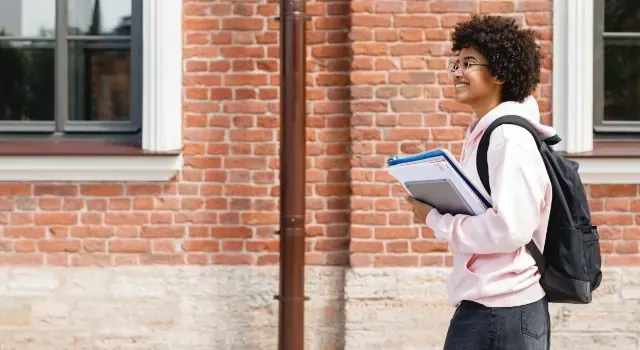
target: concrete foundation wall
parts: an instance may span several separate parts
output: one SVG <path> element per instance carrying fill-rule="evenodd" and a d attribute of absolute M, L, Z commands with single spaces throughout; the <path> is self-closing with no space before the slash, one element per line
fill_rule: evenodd
<path fill-rule="evenodd" d="M 109 268 L 16 268 L 0 270 L 0 350 L 87 349 L 183 349 L 277 349 L 278 302 L 272 298 L 278 291 L 278 267 L 142 266 Z M 309 267 L 307 271 L 305 324 L 306 350 L 440 349 L 453 308 L 447 303 L 444 283 L 449 270 L 430 268 L 347 269 L 340 267 Z M 640 349 L 640 269 L 606 269 L 606 277 L 595 301 L 590 305 L 552 305 L 553 349 L 608 350 Z"/>

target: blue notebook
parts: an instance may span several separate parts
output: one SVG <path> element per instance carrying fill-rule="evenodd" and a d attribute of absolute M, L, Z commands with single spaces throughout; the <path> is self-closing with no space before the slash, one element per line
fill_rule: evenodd
<path fill-rule="evenodd" d="M 414 197 L 433 206 L 443 213 L 477 215 L 491 207 L 491 199 L 484 189 L 480 187 L 466 175 L 460 165 L 448 150 L 440 148 L 418 154 L 401 157 L 393 157 L 388 160 L 388 172 Z"/>

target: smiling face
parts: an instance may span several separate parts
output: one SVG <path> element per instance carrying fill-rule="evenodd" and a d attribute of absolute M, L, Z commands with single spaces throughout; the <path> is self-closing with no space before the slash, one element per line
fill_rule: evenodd
<path fill-rule="evenodd" d="M 477 105 L 484 105 L 490 101 L 495 101 L 500 102 L 502 82 L 497 81 L 496 77 L 491 76 L 490 72 L 487 66 L 487 60 L 483 55 L 473 48 L 469 47 L 463 49 L 459 52 L 457 57 L 453 59 L 451 67 L 454 71 L 449 74 L 455 85 L 455 101 L 468 105 L 475 109 Z"/>

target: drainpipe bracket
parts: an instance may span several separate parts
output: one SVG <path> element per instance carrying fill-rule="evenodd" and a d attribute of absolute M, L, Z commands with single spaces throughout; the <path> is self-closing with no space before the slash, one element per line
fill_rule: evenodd
<path fill-rule="evenodd" d="M 307 296 L 303 297 L 283 297 L 279 295 L 274 295 L 274 299 L 283 302 L 287 303 L 288 302 L 302 302 L 310 300 L 311 299 Z"/>

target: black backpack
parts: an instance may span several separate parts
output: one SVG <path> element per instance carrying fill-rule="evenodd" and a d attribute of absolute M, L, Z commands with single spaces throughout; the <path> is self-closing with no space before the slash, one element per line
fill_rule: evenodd
<path fill-rule="evenodd" d="M 503 124 L 513 124 L 524 128 L 532 134 L 540 152 L 552 185 L 552 201 L 546 241 L 543 255 L 533 240 L 526 245 L 535 260 L 541 275 L 540 283 L 546 293 L 549 302 L 579 304 L 589 304 L 592 300 L 592 293 L 600 284 L 602 278 L 600 245 L 597 227 L 592 225 L 587 197 L 578 172 L 578 164 L 565 158 L 550 147 L 562 140 L 556 135 L 542 140 L 533 127 L 523 117 L 512 115 L 499 118 L 488 126 L 481 139 L 478 148 L 476 166 L 483 185 L 489 194 L 491 193 L 488 170 L 487 154 L 492 130 Z"/>

